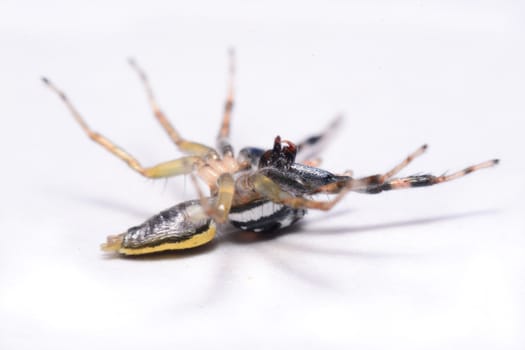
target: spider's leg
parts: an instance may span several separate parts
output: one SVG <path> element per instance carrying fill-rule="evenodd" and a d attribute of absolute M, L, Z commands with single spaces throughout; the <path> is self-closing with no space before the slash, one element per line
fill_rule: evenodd
<path fill-rule="evenodd" d="M 350 181 L 354 182 L 354 187 L 363 188 L 369 186 L 377 186 L 382 184 L 386 181 L 394 176 L 407 166 L 417 157 L 423 154 L 426 150 L 429 147 L 425 144 L 420 147 L 415 151 L 409 155 L 401 162 L 394 167 L 389 171 L 383 174 L 379 174 L 365 177 L 357 179 L 353 179 Z"/>
<path fill-rule="evenodd" d="M 296 208 L 305 208 L 321 210 L 329 210 L 341 200 L 348 192 L 353 191 L 373 194 L 389 190 L 428 186 L 445 182 L 457 179 L 478 170 L 491 167 L 499 163 L 499 159 L 493 159 L 479 164 L 468 167 L 462 170 L 449 175 L 436 176 L 430 175 L 418 175 L 395 179 L 390 180 L 380 184 L 365 186 L 359 181 L 353 180 L 350 178 L 345 182 L 345 186 L 341 187 L 334 198 L 332 200 L 324 201 L 313 200 L 302 197 L 296 197 L 281 189 L 278 184 L 274 182 L 269 178 L 261 174 L 257 173 L 250 177 L 249 185 L 253 191 L 272 201 Z"/>
<path fill-rule="evenodd" d="M 145 168 L 131 155 L 104 136 L 92 130 L 64 93 L 51 83 L 48 79 L 44 78 L 43 80 L 45 84 L 61 98 L 72 115 L 90 139 L 102 146 L 111 153 L 125 162 L 134 170 L 144 176 L 150 178 L 157 178 L 173 176 L 190 173 L 195 164 L 202 161 L 200 157 L 194 156 L 189 156 L 166 162 L 150 167 Z"/>
<path fill-rule="evenodd" d="M 250 177 L 248 182 L 251 190 L 257 193 L 261 196 L 274 202 L 283 204 L 290 207 L 297 208 L 306 208 L 326 211 L 331 209 L 335 205 L 349 192 L 353 189 L 352 184 L 351 183 L 347 183 L 346 187 L 342 188 L 333 199 L 326 201 L 322 201 L 314 200 L 302 197 L 297 197 L 281 189 L 278 184 L 273 181 L 268 177 L 259 173 L 256 173 Z"/>
<path fill-rule="evenodd" d="M 235 53 L 233 49 L 230 49 L 229 54 L 229 68 L 228 89 L 226 101 L 224 106 L 224 110 L 221 125 L 219 132 L 217 136 L 217 148 L 221 153 L 224 156 L 228 155 L 233 157 L 233 149 L 229 139 L 230 137 L 230 131 L 231 117 L 234 104 L 234 86 L 235 64 Z"/>
<path fill-rule="evenodd" d="M 212 148 L 202 144 L 184 139 L 177 131 L 160 108 L 158 103 L 155 97 L 151 86 L 145 72 L 134 60 L 130 59 L 129 62 L 131 66 L 138 74 L 147 95 L 148 101 L 155 116 L 163 128 L 172 140 L 182 152 L 189 154 L 202 156 L 207 155 L 216 155 L 216 151 Z"/>
<path fill-rule="evenodd" d="M 202 207 L 208 216 L 218 223 L 223 223 L 227 220 L 232 204 L 235 191 L 235 183 L 232 174 L 228 173 L 224 173 L 219 176 L 217 180 L 217 194 L 210 199 L 204 195 L 198 183 L 197 178 L 193 172 L 191 178 L 198 193 L 200 202 Z"/>
<path fill-rule="evenodd" d="M 312 135 L 304 139 L 297 144 L 298 156 L 299 160 L 304 163 L 308 162 L 313 159 L 317 158 L 318 155 L 340 126 L 343 120 L 343 116 L 339 115 L 330 122 L 321 133 Z"/>
<path fill-rule="evenodd" d="M 358 191 L 363 190 L 369 187 L 377 187 L 382 184 L 400 171 L 413 161 L 412 160 L 424 153 L 427 148 L 427 145 L 423 145 L 409 155 L 401 162 L 394 167 L 389 171 L 383 174 L 378 174 L 357 179 L 352 178 L 352 171 L 347 171 L 342 175 L 348 177 L 340 181 L 319 187 L 315 192 L 318 193 L 329 193 L 333 194 L 338 192 L 345 188 L 351 183 L 352 189 L 354 191 Z"/>
<path fill-rule="evenodd" d="M 415 151 L 408 156 L 401 162 L 389 171 L 381 176 L 381 181 L 385 181 L 396 175 L 400 171 L 407 166 L 417 157 L 421 155 L 425 152 L 428 147 L 429 146 L 425 144 L 420 147 Z"/>
<path fill-rule="evenodd" d="M 491 167 L 499 163 L 499 159 L 495 159 L 483 162 L 476 165 L 470 166 L 464 169 L 448 175 L 434 176 L 430 174 L 416 175 L 405 177 L 392 179 L 380 184 L 368 186 L 357 191 L 361 192 L 373 194 L 384 191 L 409 188 L 414 187 L 420 187 L 429 186 L 457 179 L 478 170 Z"/>
<path fill-rule="evenodd" d="M 321 165 L 322 161 L 322 159 L 320 158 L 311 158 L 313 159 L 309 159 L 302 161 L 302 164 L 312 167 L 318 167 Z"/>

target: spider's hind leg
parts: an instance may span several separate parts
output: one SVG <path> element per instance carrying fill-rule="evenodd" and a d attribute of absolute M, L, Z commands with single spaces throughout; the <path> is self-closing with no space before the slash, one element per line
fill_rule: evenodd
<path fill-rule="evenodd" d="M 43 77 L 43 82 L 54 92 L 59 96 L 69 110 L 73 117 L 78 123 L 91 140 L 97 143 L 114 155 L 128 164 L 128 166 L 143 176 L 150 178 L 159 178 L 173 176 L 190 173 L 193 169 L 194 165 L 202 161 L 200 157 L 192 156 L 188 156 L 158 164 L 151 167 L 143 167 L 138 160 L 107 138 L 101 134 L 92 130 L 85 121 L 81 115 L 70 101 L 63 91 L 62 91 L 47 79 Z"/>
<path fill-rule="evenodd" d="M 147 95 L 148 101 L 156 118 L 171 139 L 182 152 L 193 155 L 205 156 L 206 155 L 217 156 L 216 151 L 212 148 L 196 142 L 189 141 L 183 138 L 174 127 L 160 108 L 146 74 L 144 70 L 131 58 L 128 62 L 138 75 L 141 81 Z"/>
<path fill-rule="evenodd" d="M 229 50 L 229 66 L 228 89 L 226 101 L 224 106 L 224 110 L 220 129 L 216 139 L 217 148 L 223 156 L 229 156 L 233 157 L 233 148 L 230 142 L 230 128 L 232 112 L 234 104 L 234 88 L 235 64 L 235 52 L 233 48 Z"/>

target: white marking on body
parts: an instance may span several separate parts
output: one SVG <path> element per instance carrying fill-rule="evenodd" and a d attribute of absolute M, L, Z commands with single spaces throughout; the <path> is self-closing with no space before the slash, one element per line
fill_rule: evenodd
<path fill-rule="evenodd" d="M 290 226 L 293 222 L 295 218 L 295 216 L 287 215 L 281 222 L 280 220 L 281 228 L 282 228 Z"/>
<path fill-rule="evenodd" d="M 271 216 L 277 212 L 282 209 L 283 205 L 271 202 L 267 202 L 252 208 L 241 212 L 235 213 L 229 213 L 229 219 L 233 221 L 240 222 L 247 222 L 256 221 L 262 218 Z"/>

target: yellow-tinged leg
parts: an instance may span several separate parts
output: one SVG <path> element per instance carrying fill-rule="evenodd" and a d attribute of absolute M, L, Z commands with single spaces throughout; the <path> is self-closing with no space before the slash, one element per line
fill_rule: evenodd
<path fill-rule="evenodd" d="M 202 144 L 184 139 L 177 131 L 160 108 L 157 102 L 147 76 L 144 71 L 134 60 L 130 59 L 129 62 L 132 68 L 137 72 L 146 92 L 149 103 L 156 118 L 169 136 L 181 151 L 193 155 L 204 156 L 206 155 L 215 157 L 217 156 L 216 151 L 212 148 Z"/>
<path fill-rule="evenodd" d="M 175 176 L 181 175 L 188 174 L 192 172 L 196 164 L 198 164 L 203 161 L 200 157 L 194 156 L 181 157 L 181 158 L 161 163 L 151 167 L 143 169 L 143 175 L 150 178 L 159 178 Z"/>
<path fill-rule="evenodd" d="M 217 147 L 224 156 L 228 155 L 233 157 L 233 149 L 230 143 L 229 136 L 230 138 L 230 131 L 231 117 L 234 104 L 234 85 L 235 63 L 235 53 L 233 49 L 230 49 L 229 56 L 229 72 L 228 91 L 226 101 L 224 106 L 224 110 L 221 125 L 219 132 L 217 136 Z"/>
<path fill-rule="evenodd" d="M 341 191 L 330 201 L 318 201 L 300 197 L 295 197 L 280 188 L 279 185 L 274 182 L 269 178 L 261 174 L 255 174 L 252 179 L 252 186 L 255 191 L 265 197 L 274 202 L 284 204 L 291 207 L 298 208 L 305 208 L 321 210 L 329 210 L 336 204 L 352 189 L 351 186 L 347 186 Z"/>
<path fill-rule="evenodd" d="M 198 192 L 201 204 L 207 215 L 211 217 L 215 222 L 222 223 L 226 221 L 232 205 L 235 192 L 235 182 L 232 175 L 229 173 L 224 173 L 219 176 L 217 180 L 217 194 L 213 197 L 211 201 L 205 196 L 197 182 L 196 176 L 192 173 L 192 180 Z"/>
<path fill-rule="evenodd" d="M 62 99 L 74 118 L 79 124 L 89 138 L 103 147 L 111 153 L 125 162 L 134 170 L 144 176 L 150 178 L 157 178 L 173 176 L 190 173 L 195 164 L 202 161 L 200 157 L 194 156 L 188 156 L 166 162 L 150 167 L 145 168 L 131 155 L 104 136 L 92 130 L 64 93 L 44 77 L 43 82 Z"/>

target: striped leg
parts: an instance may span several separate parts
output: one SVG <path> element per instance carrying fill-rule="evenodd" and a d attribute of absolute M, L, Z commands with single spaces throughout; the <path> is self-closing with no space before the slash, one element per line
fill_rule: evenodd
<path fill-rule="evenodd" d="M 145 72 L 134 60 L 130 59 L 129 63 L 139 76 L 147 95 L 148 101 L 156 118 L 166 132 L 172 140 L 182 152 L 192 155 L 196 155 L 203 156 L 208 155 L 217 156 L 216 151 L 212 148 L 202 144 L 186 140 L 180 135 L 167 118 L 160 108 L 157 102 L 147 76 Z"/>
<path fill-rule="evenodd" d="M 144 176 L 150 178 L 159 178 L 173 176 L 190 173 L 193 169 L 194 165 L 202 161 L 200 157 L 193 156 L 189 156 L 166 162 L 150 167 L 145 168 L 131 155 L 104 136 L 92 130 L 64 93 L 60 90 L 47 79 L 43 77 L 43 82 L 53 91 L 58 95 L 68 108 L 74 118 L 91 140 L 97 143 L 114 155 L 127 163 L 129 167 Z"/>
<path fill-rule="evenodd" d="M 223 116 L 220 129 L 217 138 L 217 148 L 223 156 L 229 156 L 233 157 L 233 149 L 229 140 L 230 136 L 230 131 L 231 117 L 234 104 L 234 86 L 235 64 L 235 53 L 233 49 L 230 49 L 229 54 L 229 76 L 227 97 L 225 102 Z"/>
<path fill-rule="evenodd" d="M 483 162 L 476 165 L 470 166 L 464 169 L 448 175 L 435 176 L 428 174 L 420 175 L 416 175 L 400 178 L 392 179 L 384 183 L 370 186 L 365 189 L 360 191 L 361 192 L 373 194 L 384 191 L 402 189 L 414 187 L 420 187 L 429 186 L 457 179 L 478 170 L 491 167 L 499 163 L 499 159 L 495 159 Z"/>
<path fill-rule="evenodd" d="M 428 186 L 445 182 L 457 179 L 478 170 L 490 167 L 498 164 L 499 160 L 494 159 L 464 169 L 449 175 L 438 176 L 426 175 L 419 175 L 390 180 L 380 184 L 365 186 L 365 189 L 360 181 L 347 181 L 345 186 L 341 188 L 337 194 L 332 200 L 326 201 L 319 201 L 301 197 L 296 197 L 283 190 L 274 182 L 269 178 L 261 174 L 255 174 L 251 180 L 250 185 L 255 192 L 274 202 L 279 203 L 295 208 L 305 208 L 321 210 L 329 210 L 341 200 L 348 192 L 353 191 L 368 193 L 373 194 L 389 190 Z"/>
<path fill-rule="evenodd" d="M 429 147 L 425 144 L 420 147 L 415 151 L 409 155 L 401 162 L 394 167 L 389 171 L 383 174 L 374 175 L 365 177 L 357 179 L 352 179 L 354 191 L 358 191 L 362 190 L 366 191 L 366 188 L 371 187 L 375 187 L 379 186 L 389 179 L 394 176 L 407 166 L 417 157 L 423 154 L 426 150 Z"/>
<path fill-rule="evenodd" d="M 352 191 L 363 192 L 367 192 L 367 188 L 376 188 L 395 175 L 413 161 L 417 157 L 423 154 L 427 148 L 427 145 L 423 145 L 411 154 L 389 171 L 383 174 L 379 174 L 356 179 L 352 179 L 352 171 L 347 171 L 342 175 L 348 177 L 337 182 L 320 187 L 314 192 L 319 193 L 329 193 L 333 194 L 338 192 L 351 185 Z"/>
<path fill-rule="evenodd" d="M 329 141 L 340 126 L 343 120 L 343 116 L 339 115 L 333 120 L 330 123 L 321 133 L 312 135 L 304 139 L 297 144 L 298 156 L 299 160 L 305 164 L 313 160 L 317 162 L 316 160 L 319 154 L 326 144 Z"/>

